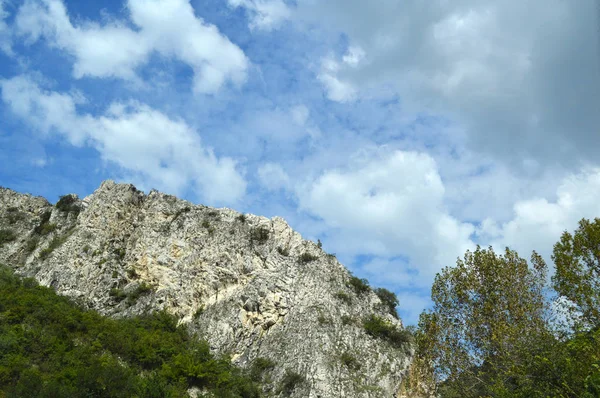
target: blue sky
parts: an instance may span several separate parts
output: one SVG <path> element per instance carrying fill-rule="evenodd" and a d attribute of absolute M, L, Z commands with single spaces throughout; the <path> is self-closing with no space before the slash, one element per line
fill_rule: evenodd
<path fill-rule="evenodd" d="M 0 185 L 55 200 L 64 193 L 90 194 L 105 178 L 132 183 L 144 190 L 155 188 L 195 202 L 269 216 L 282 216 L 308 239 L 318 239 L 357 275 L 398 293 L 401 316 L 412 324 L 427 304 L 433 275 L 477 244 L 515 248 L 526 258 L 533 249 L 548 257 L 562 230 L 575 228 L 578 219 L 600 217 L 600 162 L 596 152 L 600 145 L 600 44 L 599 29 L 600 7 L 592 0 L 575 2 L 463 0 L 457 2 L 405 0 L 365 2 L 357 0 L 124 0 L 89 2 L 58 0 L 0 0 Z"/>

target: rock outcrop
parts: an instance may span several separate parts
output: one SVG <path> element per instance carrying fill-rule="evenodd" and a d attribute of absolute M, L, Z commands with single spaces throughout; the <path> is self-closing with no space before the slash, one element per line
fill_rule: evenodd
<path fill-rule="evenodd" d="M 362 321 L 374 314 L 400 330 L 402 323 L 388 313 L 376 294 L 371 291 L 359 294 L 347 284 L 351 276 L 345 267 L 313 242 L 305 240 L 282 219 L 240 214 L 234 210 L 209 208 L 154 191 L 146 195 L 132 186 L 106 181 L 91 195 L 80 201 L 76 196 L 65 196 L 54 206 L 41 198 L 0 188 L 0 262 L 10 265 L 20 274 L 34 277 L 41 283 L 105 315 L 119 317 L 159 310 L 169 311 L 208 341 L 215 352 L 228 355 L 243 368 L 249 366 L 258 358 L 264 358 L 275 364 L 268 374 L 265 390 L 266 396 L 319 397 L 395 397 L 413 355 L 410 344 L 394 344 L 367 334 Z M 281 388 L 290 379 L 295 381 L 294 388 Z"/>

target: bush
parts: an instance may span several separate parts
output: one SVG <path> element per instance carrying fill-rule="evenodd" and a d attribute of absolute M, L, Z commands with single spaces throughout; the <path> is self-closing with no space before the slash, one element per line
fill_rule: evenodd
<path fill-rule="evenodd" d="M 355 356 L 348 352 L 345 352 L 341 354 L 340 359 L 341 363 L 349 369 L 352 370 L 359 370 L 361 366 L 360 362 L 357 360 Z"/>
<path fill-rule="evenodd" d="M 288 257 L 290 253 L 288 248 L 284 248 L 280 246 L 278 246 L 277 249 L 278 253 L 283 256 Z"/>
<path fill-rule="evenodd" d="M 350 296 L 346 293 L 342 291 L 339 291 L 334 294 L 334 296 L 335 298 L 347 304 L 351 304 L 352 300 Z"/>
<path fill-rule="evenodd" d="M 196 319 L 200 317 L 204 312 L 204 308 L 203 306 L 199 306 L 194 313 L 194 318 Z"/>
<path fill-rule="evenodd" d="M 286 369 L 286 372 L 281 382 L 280 393 L 282 393 L 286 396 L 289 396 L 300 384 L 304 383 L 305 380 L 303 376 L 289 369 Z"/>
<path fill-rule="evenodd" d="M 15 233 L 11 230 L 7 229 L 1 229 L 0 232 L 0 245 L 14 241 L 17 237 Z"/>
<path fill-rule="evenodd" d="M 270 230 L 265 227 L 261 226 L 261 227 L 256 228 L 251 231 L 251 241 L 254 242 L 261 244 L 265 243 L 269 238 L 270 232 L 268 231 Z"/>
<path fill-rule="evenodd" d="M 68 236 L 61 236 L 63 237 L 55 236 L 51 241 L 47 247 L 41 251 L 40 252 L 40 258 L 43 260 L 47 258 L 54 250 L 60 246 L 66 241 L 67 237 Z"/>
<path fill-rule="evenodd" d="M 26 215 L 18 210 L 19 209 L 15 207 L 11 207 L 7 209 L 7 219 L 10 225 L 11 224 L 15 224 L 26 219 Z"/>
<path fill-rule="evenodd" d="M 366 332 L 366 333 L 374 337 L 386 340 L 394 346 L 399 347 L 406 343 L 410 343 L 412 340 L 412 336 L 408 330 L 398 330 L 393 324 L 378 316 L 372 315 L 363 321 L 363 326 Z"/>
<path fill-rule="evenodd" d="M 119 258 L 117 259 L 123 260 L 126 254 L 126 249 L 124 248 L 117 248 L 119 249 L 114 249 L 114 254 Z"/>
<path fill-rule="evenodd" d="M 354 323 L 355 321 L 354 317 L 347 315 L 342 315 L 341 318 L 342 324 L 345 325 L 349 325 Z"/>
<path fill-rule="evenodd" d="M 137 300 L 140 297 L 149 293 L 153 290 L 152 286 L 149 285 L 144 282 L 143 282 L 137 286 L 134 290 L 127 295 L 128 301 L 131 304 Z"/>
<path fill-rule="evenodd" d="M 236 218 L 239 222 L 244 223 L 246 222 L 247 218 L 244 214 L 241 214 L 236 217 Z"/>
<path fill-rule="evenodd" d="M 318 257 L 310 253 L 306 252 L 305 252 L 299 256 L 298 261 L 299 264 L 306 264 L 310 262 L 314 261 L 318 259 Z"/>
<path fill-rule="evenodd" d="M 117 288 L 112 288 L 109 292 L 109 296 L 114 298 L 118 303 L 126 298 L 127 298 L 127 294 L 121 289 Z"/>
<path fill-rule="evenodd" d="M 54 229 L 50 229 L 49 231 L 46 229 L 48 224 L 51 217 L 51 211 L 46 211 L 41 215 L 39 224 L 34 229 L 35 234 L 44 235 L 54 230 L 56 226 L 54 225 Z"/>
<path fill-rule="evenodd" d="M 250 368 L 249 373 L 251 379 L 257 382 L 261 382 L 265 373 L 274 369 L 276 365 L 275 362 L 267 358 L 257 357 L 253 362 Z"/>
<path fill-rule="evenodd" d="M 220 215 L 219 211 L 215 210 L 211 210 L 207 212 L 207 215 L 212 218 L 216 219 L 220 219 Z"/>
<path fill-rule="evenodd" d="M 59 210 L 63 212 L 79 214 L 81 210 L 77 203 L 77 199 L 75 195 L 65 195 L 60 197 L 59 201 L 56 203 L 55 207 Z"/>
<path fill-rule="evenodd" d="M 25 251 L 27 254 L 31 253 L 36 249 L 39 242 L 39 237 L 35 235 L 28 239 L 25 246 Z"/>
<path fill-rule="evenodd" d="M 397 296 L 392 292 L 384 288 L 378 288 L 374 290 L 376 294 L 382 302 L 382 304 L 391 315 L 398 319 L 398 316 L 396 308 L 399 303 Z"/>
<path fill-rule="evenodd" d="M 352 288 L 358 296 L 362 295 L 370 291 L 370 288 L 369 283 L 367 279 L 361 279 L 357 277 L 353 276 L 349 279 L 348 286 Z"/>

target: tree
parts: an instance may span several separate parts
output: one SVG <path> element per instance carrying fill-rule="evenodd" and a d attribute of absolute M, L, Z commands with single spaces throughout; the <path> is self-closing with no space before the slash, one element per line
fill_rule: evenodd
<path fill-rule="evenodd" d="M 574 304 L 573 310 L 577 312 L 586 326 L 600 326 L 600 219 L 596 218 L 593 222 L 583 219 L 579 222 L 579 226 L 573 235 L 565 231 L 559 242 L 555 244 L 552 258 L 556 266 L 556 272 L 552 279 L 554 290 Z"/>
<path fill-rule="evenodd" d="M 430 367 L 440 385 L 442 397 L 517 396 L 514 392 L 529 382 L 526 368 L 528 360 L 537 354 L 531 351 L 540 348 L 540 341 L 548 338 L 546 323 L 547 305 L 544 295 L 547 267 L 542 258 L 534 252 L 531 257 L 532 267 L 514 251 L 507 249 L 503 255 L 497 255 L 490 246 L 488 250 L 479 247 L 473 252 L 467 251 L 463 260 L 459 259 L 455 267 L 448 267 L 436 276 L 432 289 L 433 310 L 421 315 L 420 324 L 421 335 L 417 339 L 418 345 L 417 356 L 425 371 Z"/>

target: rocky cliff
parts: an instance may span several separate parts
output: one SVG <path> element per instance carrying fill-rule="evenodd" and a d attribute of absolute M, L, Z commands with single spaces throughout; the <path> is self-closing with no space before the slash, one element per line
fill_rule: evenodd
<path fill-rule="evenodd" d="M 54 206 L 42 198 L 0 188 L 0 262 L 10 265 L 20 274 L 34 277 L 40 282 L 103 314 L 118 317 L 163 309 L 178 316 L 182 322 L 208 340 L 215 352 L 231 355 L 233 361 L 243 367 L 249 366 L 258 358 L 269 364 L 265 390 L 266 396 L 319 397 L 395 397 L 412 358 L 412 349 L 409 343 L 399 344 L 366 332 L 363 322 L 373 315 L 401 331 L 402 325 L 371 290 L 360 292 L 349 285 L 350 275 L 347 269 L 313 242 L 305 240 L 282 219 L 245 215 L 229 209 L 217 209 L 193 204 L 153 190 L 147 195 L 132 186 L 106 181 L 91 195 L 81 200 L 74 196 L 65 196 Z M 281 388 L 284 384 L 294 379 L 293 388 Z"/>

